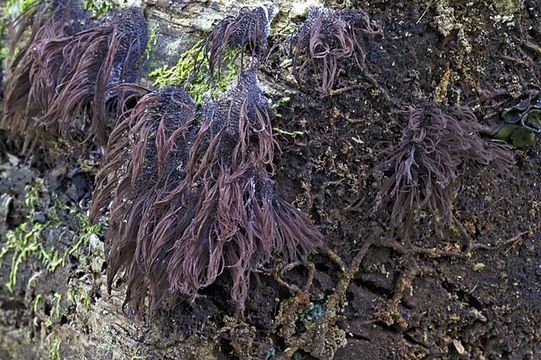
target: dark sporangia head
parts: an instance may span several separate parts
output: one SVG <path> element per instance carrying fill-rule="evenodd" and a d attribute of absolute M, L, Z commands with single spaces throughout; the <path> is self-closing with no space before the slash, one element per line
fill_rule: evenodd
<path fill-rule="evenodd" d="M 269 101 L 264 95 L 258 81 L 256 69 L 251 68 L 244 71 L 240 74 L 232 88 L 218 100 L 204 104 L 201 110 L 201 127 L 208 138 L 214 135 L 206 132 L 207 127 L 209 131 L 220 132 L 220 147 L 225 156 L 230 156 L 233 166 L 251 160 L 262 170 L 268 165 L 272 165 L 275 142 L 272 134 L 271 115 L 271 109 Z M 209 153 L 207 139 L 200 136 L 201 144 L 196 144 Z"/>
<path fill-rule="evenodd" d="M 276 6 L 271 5 L 267 6 L 260 6 L 253 9 L 242 8 L 237 17 L 228 17 L 220 21 L 214 28 L 209 35 L 202 49 L 205 59 L 209 62 L 210 76 L 219 76 L 223 66 L 225 53 L 228 50 L 240 50 L 241 54 L 241 64 L 245 54 L 254 58 L 260 59 L 264 53 L 267 47 L 267 40 L 270 30 L 270 24 L 277 11 Z"/>
<path fill-rule="evenodd" d="M 255 70 L 246 70 L 235 85 L 224 97 L 212 102 L 206 102 L 194 117 L 194 103 L 182 89 L 174 88 L 150 93 L 143 97 L 116 127 L 110 137 L 102 170 L 98 173 L 91 214 L 93 219 L 109 207 L 110 228 L 106 243 L 109 251 L 108 278 L 110 287 L 117 273 L 124 271 L 128 285 L 126 301 L 139 315 L 145 312 L 145 298 L 149 296 L 151 313 L 157 309 L 173 307 L 179 298 L 195 295 L 200 290 L 212 284 L 224 271 L 232 280 L 231 296 L 241 314 L 248 293 L 250 273 L 259 265 L 278 257 L 287 261 L 304 257 L 322 244 L 321 235 L 308 218 L 277 195 L 265 168 L 272 163 L 273 145 L 268 102 L 258 85 Z"/>
<path fill-rule="evenodd" d="M 341 67 L 347 67 L 352 62 L 360 68 L 364 67 L 365 52 L 363 48 L 364 39 L 381 33 L 381 29 L 377 27 L 366 12 L 360 9 L 336 11 L 321 7 L 312 7 L 304 24 L 288 39 L 292 61 L 293 75 L 299 84 L 319 84 L 321 93 L 326 94 L 332 90 L 338 76 Z"/>
<path fill-rule="evenodd" d="M 392 148 L 389 157 L 378 167 L 391 174 L 384 182 L 379 192 L 383 206 L 389 205 L 391 210 L 390 226 L 393 233 L 397 231 L 403 235 L 409 232 L 421 211 L 426 211 L 441 219 L 443 223 L 451 224 L 454 220 L 452 202 L 459 184 L 459 166 L 470 161 L 483 165 L 493 163 L 502 170 L 506 170 L 513 164 L 513 157 L 507 146 L 480 137 L 479 133 L 482 129 L 473 113 L 467 109 L 453 108 L 444 109 L 433 105 L 422 105 L 409 112 L 408 123 L 404 128 L 401 141 Z"/>

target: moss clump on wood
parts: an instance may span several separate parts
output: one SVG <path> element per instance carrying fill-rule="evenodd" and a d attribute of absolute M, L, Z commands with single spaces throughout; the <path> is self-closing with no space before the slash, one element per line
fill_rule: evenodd
<path fill-rule="evenodd" d="M 224 65 L 224 71 L 220 76 L 214 79 L 208 76 L 210 69 L 209 63 L 203 53 L 204 41 L 199 41 L 190 49 L 182 53 L 176 65 L 172 67 L 164 66 L 155 70 L 148 74 L 148 77 L 154 79 L 153 85 L 161 88 L 184 85 L 190 80 L 190 84 L 187 87 L 187 91 L 194 100 L 196 104 L 202 104 L 206 94 L 211 97 L 215 97 L 225 92 L 229 86 L 238 75 L 238 69 L 237 62 L 240 54 L 238 50 L 226 50 L 223 61 Z M 199 66 L 199 71 L 194 73 L 195 66 Z"/>
<path fill-rule="evenodd" d="M 113 9 L 117 6 L 116 5 L 113 1 L 107 0 L 85 0 L 84 3 L 84 9 L 89 12 L 93 14 L 95 16 L 101 16 L 108 13 Z"/>
<path fill-rule="evenodd" d="M 88 246 L 91 236 L 101 234 L 101 225 L 90 224 L 87 217 L 68 205 L 57 200 L 49 204 L 49 195 L 42 182 L 36 182 L 31 186 L 27 187 L 27 193 L 25 199 L 25 204 L 28 209 L 27 220 L 16 228 L 8 231 L 6 235 L 6 241 L 1 244 L 0 251 L 0 263 L 9 256 L 11 256 L 9 277 L 6 284 L 9 291 L 13 291 L 16 284 L 21 266 L 30 259 L 36 259 L 40 265 L 48 271 L 53 272 L 66 265 L 69 256 Z M 53 245 L 47 246 L 48 234 L 67 234 L 73 237 L 71 245 L 62 249 Z M 67 225 L 62 223 L 62 218 L 65 213 L 73 215 L 76 221 L 76 228 L 71 228 Z"/>

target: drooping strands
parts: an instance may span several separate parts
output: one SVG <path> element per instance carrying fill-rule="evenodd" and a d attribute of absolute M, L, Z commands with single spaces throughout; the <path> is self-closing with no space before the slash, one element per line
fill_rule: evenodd
<path fill-rule="evenodd" d="M 497 142 L 483 139 L 478 135 L 482 129 L 473 113 L 469 110 L 456 108 L 442 109 L 432 105 L 424 105 L 416 108 L 411 111 L 400 142 L 392 148 L 389 157 L 379 167 L 392 173 L 385 181 L 379 192 L 383 206 L 389 205 L 391 213 L 390 224 L 391 232 L 406 236 L 412 228 L 421 211 L 427 211 L 441 219 L 445 224 L 459 224 L 454 219 L 452 202 L 458 188 L 460 165 L 472 161 L 482 165 L 493 163 L 502 170 L 506 170 L 513 162 L 513 157 L 507 146 Z"/>
<path fill-rule="evenodd" d="M 172 193 L 185 177 L 185 171 L 183 167 L 187 160 L 190 142 L 193 142 L 193 130 L 191 129 L 195 106 L 190 97 L 180 88 L 170 88 L 160 91 L 150 92 L 142 97 L 133 109 L 125 113 L 111 134 L 102 168 L 96 177 L 96 189 L 94 193 L 90 217 L 95 220 L 103 210 L 109 207 L 109 229 L 106 240 L 108 255 L 108 265 L 107 274 L 109 288 L 119 271 L 124 271 L 128 283 L 126 300 L 137 313 L 144 313 L 144 301 L 149 294 L 151 301 L 150 307 L 155 310 L 165 300 L 169 286 L 167 282 L 166 269 L 171 252 L 172 243 L 161 243 L 163 237 L 158 234 L 157 224 L 168 219 L 178 219 L 185 215 L 185 208 L 162 202 L 164 198 Z M 182 224 L 172 223 L 173 228 L 178 226 Z M 153 263 L 151 257 L 158 259 Z"/>
<path fill-rule="evenodd" d="M 43 2 L 35 1 L 23 2 L 21 12 L 13 22 L 6 24 L 7 37 L 9 40 L 9 56 L 14 56 L 26 32 L 30 30 L 29 38 L 21 52 L 29 48 L 26 46 L 36 40 L 52 38 L 58 36 L 67 36 L 81 30 L 89 19 L 88 14 L 84 11 L 82 2 L 78 0 L 52 0 Z"/>
<path fill-rule="evenodd" d="M 192 157 L 188 166 L 190 176 L 197 177 L 206 167 L 207 162 L 219 160 L 222 155 L 229 157 L 233 166 L 242 167 L 244 163 L 251 161 L 261 170 L 265 170 L 267 165 L 272 166 L 275 142 L 272 133 L 270 104 L 264 95 L 258 82 L 256 69 L 252 68 L 244 71 L 239 76 L 235 87 L 231 89 L 221 99 L 204 104 L 201 110 L 201 129 L 198 134 L 197 142 L 193 145 L 205 152 L 205 156 L 200 159 Z M 221 143 L 213 143 L 208 139 L 219 139 Z M 224 154 L 212 153 L 218 150 Z M 192 153 L 199 156 L 199 150 Z"/>
<path fill-rule="evenodd" d="M 114 13 L 102 24 L 96 24 L 92 27 L 87 25 L 85 30 L 79 23 L 88 16 L 83 12 L 80 2 L 71 1 L 60 4 L 55 3 L 51 14 L 44 20 L 40 20 L 46 10 L 38 12 L 30 41 L 17 57 L 14 62 L 6 84 L 5 111 L 3 126 L 12 131 L 21 132 L 25 131 L 28 139 L 28 128 L 36 132 L 46 132 L 66 140 L 74 138 L 87 138 L 94 136 L 98 143 L 105 143 L 108 131 L 107 117 L 117 103 L 122 103 L 124 94 L 113 86 L 126 82 L 134 82 L 139 78 L 140 58 L 145 50 L 148 39 L 148 33 L 142 9 L 136 8 L 125 8 Z M 86 122 L 87 118 L 91 119 L 89 127 Z"/>
<path fill-rule="evenodd" d="M 266 9 L 259 8 L 252 11 L 244 10 L 238 18 L 222 22 L 204 46 L 211 71 L 219 71 L 225 47 L 239 47 L 250 54 L 249 66 L 242 71 L 235 84 L 224 94 L 203 103 L 197 112 L 193 101 L 182 88 L 168 88 L 152 92 L 134 89 L 138 96 L 144 94 L 133 108 L 125 111 L 110 136 L 101 170 L 97 176 L 90 217 L 95 221 L 100 215 L 108 212 L 110 227 L 106 241 L 108 253 L 108 283 L 110 288 L 116 277 L 123 273 L 127 283 L 126 303 L 138 314 L 144 314 L 148 308 L 151 314 L 161 308 L 173 308 L 180 298 L 196 295 L 200 290 L 211 285 L 223 274 L 231 279 L 231 297 L 237 308 L 237 314 L 242 313 L 249 290 L 250 273 L 257 267 L 277 257 L 289 262 L 306 256 L 323 244 L 321 234 L 305 215 L 279 197 L 269 176 L 272 172 L 275 142 L 272 134 L 271 107 L 260 86 L 257 76 L 259 59 L 265 49 L 271 16 Z"/>
<path fill-rule="evenodd" d="M 150 93 L 143 97 L 111 134 L 102 171 L 98 174 L 91 215 L 94 219 L 109 206 L 110 228 L 106 241 L 109 251 L 108 280 L 110 285 L 119 272 L 124 271 L 128 285 L 126 301 L 139 315 L 145 312 L 145 297 L 149 297 L 150 311 L 174 306 L 179 297 L 195 295 L 198 291 L 212 284 L 225 271 L 232 280 L 231 297 L 237 306 L 238 313 L 242 313 L 248 295 L 250 274 L 257 266 L 279 257 L 287 261 L 304 257 L 321 245 L 321 235 L 307 217 L 278 196 L 266 170 L 272 163 L 274 142 L 271 134 L 270 105 L 259 87 L 255 70 L 244 71 L 233 89 L 216 101 L 205 103 L 194 119 L 194 104 L 182 89 L 170 89 Z"/>
<path fill-rule="evenodd" d="M 50 6 L 42 3 L 39 8 L 32 8 L 20 15 L 13 25 L 9 27 L 12 41 L 10 48 L 11 56 L 15 56 L 13 61 L 9 68 L 5 84 L 4 109 L 1 126 L 9 131 L 25 135 L 28 144 L 35 140 L 36 133 L 39 132 L 35 124 L 35 120 L 43 115 L 47 110 L 55 94 L 56 88 L 60 81 L 61 53 L 51 54 L 49 62 L 43 62 L 39 55 L 45 50 L 47 43 L 55 39 L 68 37 L 83 29 L 87 17 L 79 1 L 74 0 L 62 2 L 56 1 Z M 26 45 L 22 47 L 18 54 L 14 54 L 15 48 L 19 43 L 22 35 L 28 27 L 32 27 L 30 37 Z"/>
<path fill-rule="evenodd" d="M 214 28 L 209 35 L 202 49 L 205 60 L 208 61 L 210 77 L 220 76 L 224 63 L 224 59 L 227 50 L 240 50 L 241 62 L 241 70 L 244 63 L 244 56 L 245 54 L 259 60 L 263 55 L 267 47 L 267 39 L 270 32 L 270 24 L 277 11 L 276 7 L 272 5 L 260 6 L 253 9 L 242 8 L 237 17 L 228 17 L 220 21 Z M 196 71 L 200 70 L 198 65 Z"/>
<path fill-rule="evenodd" d="M 363 48 L 363 42 L 365 38 L 369 38 L 381 33 L 381 29 L 373 22 L 365 11 L 360 9 L 336 11 L 321 7 L 313 7 L 310 11 L 304 24 L 289 39 L 293 75 L 299 84 L 314 84 L 319 82 L 320 92 L 325 95 L 333 89 L 341 68 L 346 67 L 353 61 L 361 70 L 365 72 L 365 52 Z"/>
<path fill-rule="evenodd" d="M 187 203 L 191 198 L 195 199 L 193 220 L 183 235 L 183 240 L 175 244 L 173 259 L 169 274 L 172 287 L 182 293 L 209 286 L 224 269 L 229 269 L 233 280 L 231 295 L 237 306 L 238 312 L 242 312 L 249 288 L 249 276 L 252 269 L 259 264 L 267 262 L 273 257 L 280 257 L 288 261 L 305 256 L 321 245 L 321 236 L 306 216 L 288 204 L 277 195 L 267 173 L 267 167 L 273 164 L 273 142 L 270 119 L 270 105 L 260 89 L 254 68 L 242 73 L 237 84 L 223 99 L 205 104 L 201 111 L 200 125 L 188 160 L 186 181 L 178 191 L 187 199 L 182 202 Z"/>
<path fill-rule="evenodd" d="M 140 75 L 141 57 L 145 51 L 149 36 L 143 12 L 139 7 L 118 9 L 105 24 L 76 34 L 69 38 L 59 39 L 49 42 L 40 57 L 45 64 L 51 61 L 51 57 L 60 50 L 63 56 L 60 79 L 57 94 L 51 103 L 47 112 L 39 121 L 48 129 L 64 137 L 71 138 L 70 133 L 74 128 L 72 122 L 74 117 L 91 116 L 91 125 L 87 136 L 94 136 L 98 143 L 105 144 L 107 139 L 108 127 L 107 121 L 110 109 L 123 102 L 124 95 L 120 89 L 113 89 L 116 84 L 136 82 Z"/>
<path fill-rule="evenodd" d="M 290 261 L 305 257 L 321 245 L 321 236 L 306 216 L 279 197 L 276 193 L 272 181 L 265 175 L 257 172 L 255 167 L 235 171 L 224 168 L 213 171 L 219 177 L 214 181 L 208 183 L 202 182 L 195 206 L 196 212 L 192 223 L 186 230 L 181 240 L 175 243 L 171 262 L 168 269 L 169 279 L 172 289 L 181 293 L 194 294 L 197 290 L 211 285 L 224 270 L 228 271 L 232 279 L 231 297 L 236 304 L 238 313 L 242 313 L 249 290 L 249 274 L 258 266 L 275 259 Z"/>

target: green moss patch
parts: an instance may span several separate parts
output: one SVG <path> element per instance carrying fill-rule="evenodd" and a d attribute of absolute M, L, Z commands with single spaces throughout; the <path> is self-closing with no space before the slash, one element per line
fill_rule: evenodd
<path fill-rule="evenodd" d="M 154 79 L 154 86 L 162 87 L 184 85 L 187 91 L 197 104 L 202 104 L 206 94 L 213 97 L 225 92 L 230 84 L 235 80 L 238 75 L 239 70 L 238 61 L 240 53 L 238 50 L 226 50 L 224 58 L 224 68 L 221 73 L 215 78 L 209 76 L 210 70 L 208 61 L 204 55 L 203 47 L 205 41 L 199 41 L 190 49 L 181 55 L 176 65 L 172 67 L 166 65 L 151 72 L 148 76 Z M 198 71 L 193 71 L 198 67 Z"/>

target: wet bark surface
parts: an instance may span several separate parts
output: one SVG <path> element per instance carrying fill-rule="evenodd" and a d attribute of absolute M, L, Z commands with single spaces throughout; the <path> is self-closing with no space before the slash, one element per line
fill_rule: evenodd
<path fill-rule="evenodd" d="M 274 179 L 282 196 L 311 216 L 325 236 L 330 251 L 313 255 L 307 262 L 292 264 L 269 264 L 254 275 L 244 318 L 234 318 L 234 304 L 228 298 L 231 280 L 224 276 L 194 299 L 182 303 L 172 312 L 160 313 L 151 319 L 134 318 L 122 308 L 125 287 L 119 281 L 109 295 L 105 286 L 104 230 L 90 229 L 84 220 L 100 156 L 97 148 L 80 157 L 36 155 L 26 161 L 17 153 L 19 146 L 3 131 L 0 137 L 0 221 L 1 246 L 5 250 L 9 234 L 27 222 L 29 227 L 41 224 L 38 240 L 47 253 L 69 254 L 52 272 L 34 251 L 19 264 L 15 283 L 10 279 L 18 252 L 12 249 L 3 256 L 0 269 L 0 358 L 13 359 L 51 358 L 82 359 L 357 359 L 536 359 L 541 352 L 541 293 L 541 186 L 539 180 L 541 165 L 539 144 L 512 149 L 517 163 L 505 172 L 472 163 L 463 163 L 453 214 L 466 231 L 433 225 L 439 221 L 435 214 L 422 213 L 408 239 L 388 238 L 389 211 L 377 207 L 377 192 L 388 174 L 375 169 L 385 158 L 387 147 L 399 141 L 405 121 L 402 112 L 424 102 L 470 107 L 482 124 L 492 127 L 502 122 L 501 113 L 528 95 L 541 91 L 541 3 L 527 0 L 520 7 L 511 2 L 463 2 L 434 4 L 422 1 L 367 1 L 328 4 L 338 9 L 346 5 L 365 9 L 384 32 L 365 43 L 366 66 L 362 71 L 353 62 L 341 64 L 333 92 L 321 97 L 316 84 L 300 85 L 294 81 L 285 61 L 284 36 L 278 27 L 270 34 L 271 51 L 259 76 L 277 109 L 273 125 L 282 131 L 276 135 L 282 151 L 275 159 L 276 173 Z M 186 35 L 187 5 L 170 6 L 157 1 L 145 10 L 151 23 L 159 24 L 161 40 L 148 66 L 173 62 L 167 44 L 179 36 L 191 40 L 209 30 L 203 26 Z M 84 245 L 70 250 L 86 234 Z M 206 8 L 197 2 L 188 7 Z"/>

